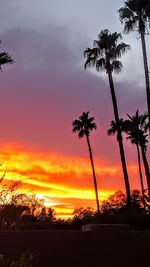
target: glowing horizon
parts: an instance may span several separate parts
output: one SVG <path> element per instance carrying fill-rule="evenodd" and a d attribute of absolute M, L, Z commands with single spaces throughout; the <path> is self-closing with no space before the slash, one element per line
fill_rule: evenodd
<path fill-rule="evenodd" d="M 0 163 L 1 161 L 0 175 L 2 176 L 7 167 L 5 179 L 12 180 L 21 180 L 24 185 L 21 191 L 27 193 L 33 193 L 44 199 L 46 206 L 50 206 L 54 208 L 58 217 L 66 217 L 70 216 L 75 208 L 91 206 L 95 208 L 95 194 L 93 184 L 93 180 L 91 167 L 89 157 L 71 157 L 50 152 L 41 152 L 26 150 L 20 146 L 8 145 L 0 148 Z M 99 197 L 100 201 L 104 200 L 111 194 L 120 189 L 124 190 L 124 187 L 121 169 L 119 165 L 109 165 L 99 158 L 95 158 L 95 166 L 99 191 Z M 137 165 L 129 164 L 130 174 L 137 176 Z M 137 179 L 134 183 L 132 182 L 133 186 L 139 186 L 139 182 Z"/>

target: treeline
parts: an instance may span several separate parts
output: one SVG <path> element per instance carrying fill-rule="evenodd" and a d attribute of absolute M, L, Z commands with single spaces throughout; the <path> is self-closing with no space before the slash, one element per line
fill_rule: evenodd
<path fill-rule="evenodd" d="M 42 199 L 38 198 L 35 194 L 31 194 L 21 193 L 23 185 L 21 181 L 9 180 L 3 179 L 2 177 L 0 185 L 0 230 L 17 229 L 30 229 L 34 228 L 35 223 L 38 224 L 38 222 L 45 222 L 52 223 L 55 219 L 55 213 L 54 209 L 50 208 L 46 208 L 44 205 L 44 199 Z"/>
<path fill-rule="evenodd" d="M 65 220 L 56 216 L 57 214 L 53 208 L 48 208 L 44 206 L 44 200 L 40 199 L 34 194 L 29 194 L 19 193 L 18 190 L 20 191 L 21 181 L 2 181 L 0 189 L 0 230 L 26 230 L 24 229 L 33 230 L 80 230 L 83 224 L 90 223 L 107 223 L 116 224 L 121 223 L 125 224 L 126 223 L 131 225 L 135 229 L 150 229 L 150 204 L 147 200 L 146 207 L 144 206 L 143 199 L 138 190 L 134 190 L 131 195 L 132 211 L 126 207 L 126 195 L 122 191 L 118 191 L 112 195 L 106 200 L 101 203 L 99 213 L 91 207 L 83 208 L 83 207 L 75 209 L 72 214 L 71 218 Z"/>

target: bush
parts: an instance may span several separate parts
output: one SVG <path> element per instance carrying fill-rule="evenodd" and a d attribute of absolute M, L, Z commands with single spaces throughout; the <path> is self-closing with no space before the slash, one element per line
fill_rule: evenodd
<path fill-rule="evenodd" d="M 7 258 L 4 258 L 4 255 L 1 254 L 0 257 L 0 267 L 32 267 L 32 262 L 33 258 L 32 254 L 28 252 L 29 253 L 23 253 L 21 254 L 19 259 L 15 261 L 14 259 L 13 261 Z"/>

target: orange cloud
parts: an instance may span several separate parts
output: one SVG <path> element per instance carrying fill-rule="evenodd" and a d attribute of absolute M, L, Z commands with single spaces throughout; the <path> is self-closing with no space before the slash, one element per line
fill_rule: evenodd
<path fill-rule="evenodd" d="M 9 145 L 9 146 L 1 147 L 0 152 L 0 161 L 2 164 L 0 170 L 1 177 L 7 166 L 6 179 L 15 179 L 23 181 L 24 185 L 22 190 L 25 192 L 32 192 L 45 199 L 46 206 L 50 205 L 54 207 L 59 216 L 66 216 L 67 213 L 69 216 L 76 207 L 87 206 L 95 206 L 95 194 L 93 188 L 93 180 L 89 158 L 73 157 L 69 157 L 62 155 L 49 152 L 45 153 L 34 151 L 26 150 L 23 148 L 16 146 Z M 108 163 L 103 161 L 99 158 L 95 158 L 95 165 L 98 183 L 100 201 L 107 198 L 109 194 L 112 194 L 115 190 L 120 189 L 124 186 L 120 164 L 113 166 L 106 164 Z M 136 188 L 139 183 L 137 179 L 137 165 L 129 165 L 130 176 L 135 177 L 135 180 L 131 181 Z"/>

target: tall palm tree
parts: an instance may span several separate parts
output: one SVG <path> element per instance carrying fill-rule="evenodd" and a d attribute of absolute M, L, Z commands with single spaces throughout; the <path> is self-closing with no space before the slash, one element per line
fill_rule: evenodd
<path fill-rule="evenodd" d="M 128 0 L 124 2 L 124 7 L 120 8 L 119 10 L 119 14 L 121 22 L 122 23 L 124 23 L 124 32 L 127 33 L 137 30 L 139 32 L 141 39 L 143 58 L 145 75 L 146 89 L 147 98 L 147 102 L 149 118 L 149 132 L 150 130 L 150 89 L 149 72 L 148 67 L 147 52 L 145 39 L 145 35 L 148 25 L 149 27 L 150 15 L 150 1 L 148 0 Z"/>
<path fill-rule="evenodd" d="M 128 135 L 127 139 L 131 141 L 131 144 L 136 145 L 138 160 L 139 171 L 141 186 L 143 199 L 144 201 L 144 188 L 143 177 L 142 173 L 141 160 L 139 145 L 139 144 L 136 132 L 134 132 L 134 130 L 130 132 L 128 132 Z"/>
<path fill-rule="evenodd" d="M 147 134 L 143 134 L 145 133 L 141 131 L 139 133 L 139 141 L 141 149 L 141 150 L 143 161 L 145 172 L 146 178 L 147 180 L 148 190 L 149 200 L 150 198 L 150 171 L 148 162 L 146 154 L 147 152 L 147 148 L 148 138 L 147 140 L 148 135 Z"/>
<path fill-rule="evenodd" d="M 96 199 L 97 208 L 97 212 L 100 213 L 99 200 L 98 196 L 98 192 L 96 176 L 94 165 L 94 163 L 93 159 L 91 146 L 90 141 L 90 132 L 95 129 L 96 131 L 97 127 L 96 124 L 94 121 L 94 117 L 89 117 L 89 112 L 83 112 L 79 119 L 74 120 L 72 124 L 73 128 L 72 130 L 73 132 L 77 132 L 79 138 L 83 138 L 85 136 L 86 138 L 89 151 L 90 161 L 91 159 L 92 170 L 93 174 L 94 184 Z"/>
<path fill-rule="evenodd" d="M 148 127 L 148 115 L 147 113 L 143 114 L 139 114 L 138 109 L 135 114 L 134 116 L 127 115 L 129 119 L 125 121 L 124 122 L 124 131 L 127 133 L 128 137 L 126 138 L 130 139 L 131 143 L 136 145 L 137 149 L 139 165 L 139 170 L 142 174 L 140 164 L 140 155 L 139 146 L 141 149 L 142 157 L 145 171 L 147 182 L 149 196 L 150 198 L 150 176 L 149 167 L 146 155 L 148 139 L 147 141 L 147 134 L 146 134 Z M 144 195 L 144 189 L 142 175 L 141 176 L 141 182 L 143 197 Z"/>
<path fill-rule="evenodd" d="M 130 140 L 132 144 L 136 144 L 137 148 L 138 157 L 138 161 L 140 177 L 142 192 L 144 198 L 144 189 L 142 173 L 141 162 L 140 152 L 139 148 L 139 144 L 137 139 L 137 135 L 135 131 L 131 126 L 131 121 L 126 120 L 125 122 L 123 119 L 120 119 L 119 125 L 121 132 L 126 132 L 128 135 L 127 139 L 129 139 Z M 111 136 L 111 135 L 115 135 L 117 132 L 117 126 L 115 122 L 116 121 L 111 121 L 110 127 L 107 132 L 107 134 Z M 117 135 L 117 139 L 118 141 L 118 137 Z"/>
<path fill-rule="evenodd" d="M 113 72 L 118 73 L 121 71 L 122 67 L 122 63 L 118 60 L 122 55 L 123 54 L 128 51 L 130 47 L 126 44 L 122 42 L 121 41 L 118 45 L 118 41 L 122 39 L 122 37 L 120 33 L 115 32 L 111 34 L 107 29 L 103 30 L 102 30 L 98 36 L 98 39 L 94 41 L 93 46 L 93 48 L 88 48 L 84 51 L 84 55 L 86 58 L 85 67 L 85 69 L 88 65 L 89 67 L 94 66 L 96 67 L 97 71 L 104 71 L 106 72 L 108 76 L 109 84 L 112 100 L 114 112 L 115 121 L 118 126 L 119 124 L 119 115 L 116 96 L 115 91 L 113 79 Z M 125 184 L 127 199 L 127 205 L 130 206 L 131 202 L 130 186 L 129 182 L 127 169 L 125 157 L 121 131 L 120 132 L 120 127 L 117 127 L 118 144 L 119 144 L 120 153 Z"/>
<path fill-rule="evenodd" d="M 139 173 L 141 186 L 142 192 L 143 202 L 144 204 L 144 198 L 145 196 L 144 191 L 145 193 L 144 188 L 143 177 L 142 173 L 141 160 L 140 150 L 139 146 L 139 142 L 137 134 L 137 131 L 132 127 L 132 123 L 133 122 L 125 120 L 127 121 L 124 121 L 124 133 L 125 131 L 127 135 L 127 139 L 130 140 L 131 144 L 136 145 L 137 153 L 137 157 L 138 161 Z"/>

